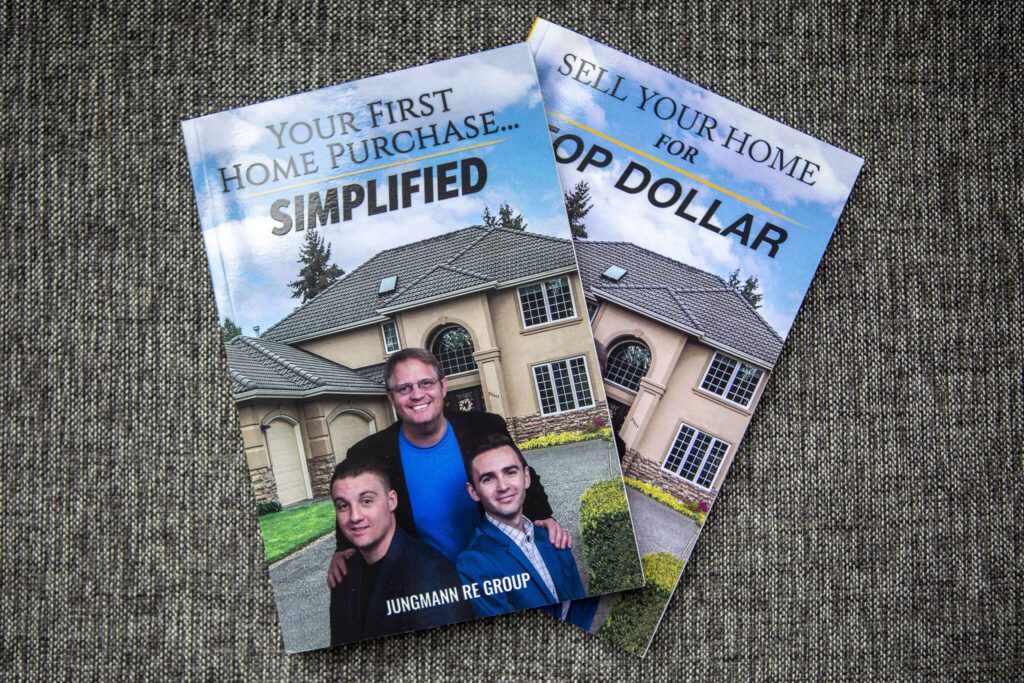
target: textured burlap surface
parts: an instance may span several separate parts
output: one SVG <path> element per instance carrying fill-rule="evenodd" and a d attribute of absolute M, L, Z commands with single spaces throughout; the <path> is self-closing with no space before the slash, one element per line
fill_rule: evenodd
<path fill-rule="evenodd" d="M 3 107 L 0 339 L 2 343 L 2 673 L 6 679 L 419 680 L 1012 679 L 1023 669 L 1021 587 L 1024 582 L 1022 402 L 1022 10 L 1006 2 L 988 9 L 940 3 L 685 3 L 467 4 L 275 2 L 123 4 L 3 1 L 1 10 Z M 191 117 L 521 40 L 539 13 L 866 158 L 866 164 L 727 481 L 648 657 L 643 661 L 537 614 L 517 615 L 311 654 L 284 656 L 230 395 L 218 324 L 178 121 Z"/>

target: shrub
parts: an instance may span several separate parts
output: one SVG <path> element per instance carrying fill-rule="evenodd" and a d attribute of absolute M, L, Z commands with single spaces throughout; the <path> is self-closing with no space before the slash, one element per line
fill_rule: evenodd
<path fill-rule="evenodd" d="M 599 594 L 620 591 L 640 583 L 640 567 L 624 488 L 618 480 L 611 479 L 597 482 L 581 495 L 580 524 L 583 541 L 584 556 L 589 572 L 589 594 Z"/>
<path fill-rule="evenodd" d="M 587 441 L 597 438 L 601 438 L 607 441 L 611 439 L 611 429 L 606 427 L 583 431 L 574 431 L 545 434 L 517 444 L 521 451 Z"/>
<path fill-rule="evenodd" d="M 707 506 L 705 501 L 688 505 L 680 501 L 670 494 L 658 487 L 629 477 L 623 477 L 625 483 L 634 489 L 692 519 L 701 527 L 707 516 Z"/>
<path fill-rule="evenodd" d="M 280 512 L 282 508 L 279 502 L 275 501 L 256 504 L 258 517 L 273 513 Z"/>
<path fill-rule="evenodd" d="M 684 561 L 669 553 L 651 553 L 643 556 L 643 567 L 647 582 L 645 588 L 619 593 L 598 633 L 637 655 L 643 655 L 656 629 L 685 565 Z"/>

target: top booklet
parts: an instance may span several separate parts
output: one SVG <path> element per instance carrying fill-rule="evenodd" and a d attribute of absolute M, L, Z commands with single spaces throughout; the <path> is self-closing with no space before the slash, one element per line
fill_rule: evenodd
<path fill-rule="evenodd" d="M 587 628 L 595 618 L 596 600 L 570 605 L 570 600 L 644 585 L 642 572 L 609 423 L 606 400 L 532 59 L 525 43 L 185 121 L 183 129 L 225 342 L 228 368 L 286 650 L 296 652 L 540 606 Z"/>
<path fill-rule="evenodd" d="M 603 375 L 647 580 L 644 590 L 605 599 L 591 629 L 642 656 L 646 651 L 726 475 L 860 169 L 863 160 L 697 86 L 554 24 L 538 19 L 529 38 L 540 79 L 595 338 L 606 359 Z"/>

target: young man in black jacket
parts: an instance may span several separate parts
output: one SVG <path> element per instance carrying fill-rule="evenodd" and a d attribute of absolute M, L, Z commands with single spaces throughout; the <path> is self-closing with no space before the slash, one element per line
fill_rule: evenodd
<path fill-rule="evenodd" d="M 373 462 L 359 465 L 346 461 L 336 467 L 331 484 L 337 527 L 357 551 L 347 562 L 348 573 L 345 580 L 335 585 L 331 592 L 330 616 L 332 645 L 447 624 L 474 618 L 474 609 L 464 598 L 459 577 L 449 561 L 433 548 L 409 536 L 398 527 L 395 517 L 398 501 L 387 471 Z"/>

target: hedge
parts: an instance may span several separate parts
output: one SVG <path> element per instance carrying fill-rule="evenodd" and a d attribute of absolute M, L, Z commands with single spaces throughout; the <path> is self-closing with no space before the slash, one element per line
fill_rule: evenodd
<path fill-rule="evenodd" d="M 644 654 L 666 608 L 685 565 L 684 561 L 669 553 L 651 553 L 643 556 L 643 566 L 647 583 L 644 588 L 620 593 L 599 630 L 598 634 L 611 640 L 622 647 L 640 656 Z"/>
<path fill-rule="evenodd" d="M 599 429 L 587 431 L 573 431 L 545 434 L 518 444 L 519 449 L 523 451 L 586 441 L 598 438 L 611 441 L 611 428 L 605 427 Z"/>
<path fill-rule="evenodd" d="M 580 519 L 584 556 L 589 572 L 589 594 L 599 594 L 621 591 L 641 583 L 641 571 L 624 488 L 619 480 L 600 480 L 581 495 Z"/>
<path fill-rule="evenodd" d="M 624 477 L 624 482 L 632 488 L 694 520 L 700 526 L 702 526 L 707 517 L 706 513 L 691 508 L 660 488 L 642 481 L 628 477 Z"/>

